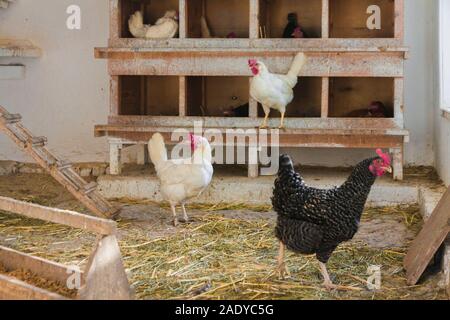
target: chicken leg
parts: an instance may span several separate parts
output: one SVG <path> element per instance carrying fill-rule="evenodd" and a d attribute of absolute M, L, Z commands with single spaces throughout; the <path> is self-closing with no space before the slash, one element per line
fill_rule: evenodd
<path fill-rule="evenodd" d="M 183 212 L 183 221 L 184 223 L 188 223 L 189 222 L 189 218 L 186 211 L 185 205 L 183 202 L 181 205 Z"/>
<path fill-rule="evenodd" d="M 281 115 L 281 120 L 280 124 L 279 129 L 284 129 L 284 124 L 285 112 L 282 112 Z"/>
<path fill-rule="evenodd" d="M 290 276 L 289 272 L 284 261 L 285 255 L 285 245 L 280 241 L 279 253 L 278 258 L 278 271 L 279 277 L 280 279 L 284 279 L 286 275 L 289 276 Z"/>
<path fill-rule="evenodd" d="M 174 204 L 170 204 L 171 209 L 173 214 L 173 223 L 174 227 L 177 227 L 178 225 L 178 220 L 176 212 L 176 208 Z"/>
<path fill-rule="evenodd" d="M 260 125 L 260 129 L 266 129 L 268 126 L 267 122 L 268 120 L 269 114 L 267 113 L 266 112 L 264 120 L 261 126 Z"/>
<path fill-rule="evenodd" d="M 323 286 L 328 290 L 338 289 L 340 287 L 335 285 L 334 285 L 331 280 L 325 263 L 319 262 L 321 272 L 324 279 L 324 281 Z"/>

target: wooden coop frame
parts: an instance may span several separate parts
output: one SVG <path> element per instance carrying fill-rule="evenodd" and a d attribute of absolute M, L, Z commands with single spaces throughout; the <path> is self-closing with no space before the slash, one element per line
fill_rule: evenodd
<path fill-rule="evenodd" d="M 0 210 L 21 215 L 26 217 L 64 225 L 88 231 L 97 234 L 97 240 L 95 246 L 85 270 L 80 272 L 81 285 L 77 293 L 77 299 L 86 300 L 130 300 L 133 296 L 126 274 L 117 240 L 117 223 L 106 219 L 90 216 L 75 212 L 47 207 L 3 197 L 0 197 Z M 25 269 L 40 277 L 63 284 L 67 284 L 67 280 L 74 273 L 70 267 L 44 259 L 35 257 L 15 250 L 0 246 L 0 264 L 8 271 Z M 10 276 L 0 274 L 0 299 L 52 300 L 64 300 L 69 298 L 32 285 Z"/>
<path fill-rule="evenodd" d="M 243 0 L 237 1 L 213 0 L 110 0 L 110 35 L 108 47 L 95 49 L 95 57 L 108 60 L 111 97 L 108 124 L 95 126 L 95 135 L 109 137 L 111 174 L 121 174 L 120 154 L 123 147 L 130 145 L 139 145 L 138 163 L 145 163 L 145 145 L 155 132 L 169 133 L 180 127 L 192 130 L 194 121 L 203 121 L 203 128 L 257 128 L 261 122 L 258 104 L 249 97 L 248 89 L 251 73 L 247 66 L 247 59 L 262 59 L 273 73 L 287 73 L 295 53 L 306 52 L 309 61 L 299 76 L 299 97 L 288 107 L 289 113 L 285 123 L 287 129 L 280 132 L 279 147 L 360 148 L 387 148 L 393 153 L 394 179 L 403 179 L 403 147 L 409 140 L 409 134 L 404 125 L 404 63 L 408 51 L 404 44 L 404 0 Z M 142 10 L 145 20 L 152 22 L 156 18 L 147 12 L 160 14 L 175 7 L 179 10 L 180 33 L 175 39 L 161 40 L 132 39 L 126 30 L 128 16 L 135 10 Z M 343 111 L 352 110 L 366 98 L 368 102 L 383 99 L 393 116 L 389 118 L 346 118 Z M 301 24 L 312 37 L 305 39 L 280 39 L 281 26 L 286 20 L 278 21 L 290 11 L 298 11 Z M 219 104 L 227 102 L 226 95 L 232 96 L 235 106 L 246 101 L 249 105 L 249 115 L 245 118 L 228 118 L 220 115 Z M 236 28 L 237 38 L 198 38 L 198 20 L 203 15 L 207 18 L 213 33 L 222 37 Z M 374 4 L 382 9 L 382 30 L 370 30 L 366 29 L 367 7 Z M 249 166 L 249 177 L 256 177 L 259 173 L 258 166 Z M 223 20 L 218 22 L 213 18 L 219 16 L 214 8 L 229 8 L 219 12 Z M 242 31 L 242 21 L 248 21 L 248 33 Z M 212 100 L 208 92 L 220 92 L 224 92 Z M 249 13 L 244 17 L 236 12 L 237 8 Z M 270 127 L 276 127 L 279 120 L 270 120 Z M 227 81 L 219 79 L 234 79 L 234 87 Z M 301 94 L 302 88 L 312 92 Z M 233 24 L 227 28 L 223 21 Z M 229 15 L 237 15 L 235 19 L 229 19 Z"/>

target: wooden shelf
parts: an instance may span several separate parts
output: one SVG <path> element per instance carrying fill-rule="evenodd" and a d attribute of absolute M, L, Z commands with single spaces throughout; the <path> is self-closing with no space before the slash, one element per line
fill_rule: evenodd
<path fill-rule="evenodd" d="M 39 58 L 42 54 L 41 49 L 33 45 L 30 41 L 26 40 L 2 39 L 0 39 L 0 58 L 18 57 L 33 58 Z"/>
<path fill-rule="evenodd" d="M 394 155 L 395 178 L 402 179 L 403 144 L 409 141 L 408 131 L 404 129 L 404 64 L 409 49 L 404 46 L 403 21 L 404 0 L 169 0 L 110 0 L 110 35 L 107 48 L 95 48 L 95 58 L 108 59 L 108 71 L 111 77 L 111 104 L 108 125 L 96 127 L 95 136 L 107 136 L 114 139 L 114 151 L 121 142 L 146 143 L 153 132 L 169 133 L 178 128 L 192 128 L 194 121 L 202 121 L 204 128 L 257 128 L 261 122 L 261 108 L 249 96 L 249 80 L 252 76 L 248 66 L 248 59 L 258 59 L 264 62 L 271 72 L 283 74 L 288 72 L 294 56 L 300 51 L 308 54 L 308 62 L 300 74 L 294 101 L 287 107 L 286 130 L 279 133 L 281 146 L 306 147 L 391 148 Z M 128 17 L 136 10 L 141 10 L 146 20 L 151 22 L 168 10 L 179 9 L 179 38 L 163 40 L 130 39 L 127 23 Z M 287 21 L 287 14 L 295 11 L 309 38 L 297 39 L 281 39 Z M 373 101 L 381 101 L 388 109 L 387 118 L 350 118 Z M 381 10 L 382 30 L 369 30 L 366 25 L 368 17 L 367 7 L 376 4 Z M 227 118 L 222 116 L 225 108 L 247 105 L 249 110 L 247 117 Z M 200 19 L 205 16 L 214 38 L 201 38 Z M 274 112 L 269 122 L 272 128 L 279 125 L 278 113 Z M 260 27 L 266 28 L 266 37 L 261 37 Z M 232 32 L 237 38 L 224 38 Z"/>

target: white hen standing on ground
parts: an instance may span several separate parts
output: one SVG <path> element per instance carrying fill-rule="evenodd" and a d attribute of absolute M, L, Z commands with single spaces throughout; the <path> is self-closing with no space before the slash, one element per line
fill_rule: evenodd
<path fill-rule="evenodd" d="M 281 114 L 281 123 L 279 129 L 284 128 L 284 121 L 287 105 L 291 103 L 294 97 L 293 89 L 297 84 L 299 74 L 305 64 L 307 59 L 304 53 L 299 53 L 296 56 L 287 75 L 276 74 L 270 73 L 264 63 L 260 61 L 252 59 L 248 61 L 249 66 L 254 76 L 251 82 L 250 94 L 253 99 L 262 104 L 265 115 L 264 121 L 260 128 L 267 128 L 267 122 L 271 109 L 278 110 Z"/>
<path fill-rule="evenodd" d="M 207 188 L 211 181 L 213 176 L 212 155 L 212 151 L 208 139 L 190 134 L 192 157 L 185 159 L 176 159 L 168 160 L 166 147 L 162 135 L 156 132 L 149 142 L 149 151 L 150 157 L 155 166 L 156 172 L 160 182 L 160 188 L 163 199 L 169 202 L 174 218 L 174 226 L 177 226 L 178 222 L 176 211 L 176 206 L 181 205 L 183 212 L 184 222 L 188 222 L 189 219 L 186 212 L 185 205 L 188 200 L 198 196 Z"/>
<path fill-rule="evenodd" d="M 178 15 L 176 11 L 167 11 L 163 17 L 157 20 L 154 25 L 145 25 L 142 13 L 140 11 L 136 11 L 129 19 L 129 28 L 130 32 L 135 38 L 156 39 L 169 39 L 175 37 L 178 31 L 179 27 L 178 19 Z"/>

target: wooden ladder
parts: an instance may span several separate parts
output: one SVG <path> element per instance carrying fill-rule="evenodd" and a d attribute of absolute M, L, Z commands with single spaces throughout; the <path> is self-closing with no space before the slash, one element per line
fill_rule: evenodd
<path fill-rule="evenodd" d="M 96 215 L 105 218 L 114 218 L 119 212 L 119 208 L 113 206 L 105 199 L 100 194 L 97 190 L 97 185 L 95 182 L 89 183 L 84 180 L 74 169 L 72 164 L 58 159 L 46 148 L 47 141 L 47 137 L 37 137 L 31 134 L 20 122 L 22 118 L 20 114 L 11 114 L 0 105 L 0 129 L 18 145 L 22 150 L 28 154 L 57 181 L 63 186 L 77 199 Z"/>

